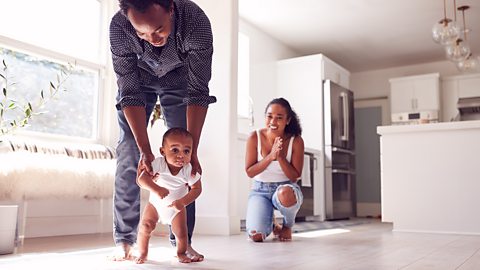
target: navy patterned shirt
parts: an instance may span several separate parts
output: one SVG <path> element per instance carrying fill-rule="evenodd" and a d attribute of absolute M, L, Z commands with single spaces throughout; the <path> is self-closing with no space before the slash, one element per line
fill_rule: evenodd
<path fill-rule="evenodd" d="M 163 87 L 175 87 L 186 80 L 188 96 L 184 101 L 187 105 L 196 105 L 207 107 L 211 103 L 216 102 L 216 98 L 209 95 L 208 84 L 211 78 L 211 69 L 213 49 L 213 38 L 209 19 L 201 9 L 194 3 L 188 0 L 174 0 L 174 17 L 172 21 L 172 30 L 165 45 L 161 47 L 156 47 L 138 37 L 135 30 L 126 16 L 119 11 L 113 16 L 110 26 L 110 43 L 114 70 L 116 74 L 119 94 L 117 108 L 122 109 L 129 106 L 146 106 L 145 94 L 141 89 L 141 85 L 147 85 L 154 80 L 158 81 L 159 85 Z"/>

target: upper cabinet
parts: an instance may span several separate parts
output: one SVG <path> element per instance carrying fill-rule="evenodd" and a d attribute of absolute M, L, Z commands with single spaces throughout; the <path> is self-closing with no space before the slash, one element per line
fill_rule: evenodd
<path fill-rule="evenodd" d="M 404 113 L 428 111 L 440 111 L 440 94 L 439 81 L 440 75 L 436 72 L 431 74 L 395 78 L 389 79 L 391 88 L 390 94 L 391 110 L 392 114 L 397 113 Z"/>
<path fill-rule="evenodd" d="M 277 96 L 286 98 L 298 115 L 303 128 L 302 136 L 305 142 L 305 146 L 317 150 L 321 150 L 323 146 L 323 81 L 328 79 L 348 89 L 350 74 L 347 70 L 321 54 L 312 55 L 281 60 L 277 62 L 277 83 L 276 92 Z"/>
<path fill-rule="evenodd" d="M 446 77 L 442 78 L 442 121 L 450 121 L 456 118 L 458 113 L 457 107 L 458 99 L 461 98 L 480 97 L 480 74 L 471 74 Z"/>

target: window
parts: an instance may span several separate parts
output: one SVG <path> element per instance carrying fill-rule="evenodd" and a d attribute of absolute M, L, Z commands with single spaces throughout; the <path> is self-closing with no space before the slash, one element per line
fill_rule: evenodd
<path fill-rule="evenodd" d="M 40 91 L 49 92 L 50 82 L 57 82 L 57 77 L 68 64 L 72 64 L 73 68 L 69 73 L 68 77 L 63 85 L 66 91 L 60 91 L 55 100 L 49 101 L 41 111 L 48 113 L 33 116 L 26 130 L 36 132 L 94 140 L 98 140 L 99 106 L 102 101 L 102 91 L 101 74 L 105 73 L 106 54 L 105 29 L 107 30 L 104 1 L 98 0 L 46 0 L 42 1 L 28 0 L 5 1 L 1 0 L 2 12 L 0 19 L 0 61 L 5 59 L 9 80 L 15 84 L 9 87 L 9 98 L 13 98 L 20 103 L 39 100 Z"/>
<path fill-rule="evenodd" d="M 250 97 L 249 92 L 249 67 L 250 44 L 249 37 L 243 33 L 239 32 L 238 39 L 238 83 L 237 110 L 238 116 L 248 118 L 252 117 L 251 114 L 252 106 Z"/>

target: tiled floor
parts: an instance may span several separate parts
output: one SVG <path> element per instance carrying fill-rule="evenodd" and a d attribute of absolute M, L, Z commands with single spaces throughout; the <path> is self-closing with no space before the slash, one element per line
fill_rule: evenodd
<path fill-rule="evenodd" d="M 174 250 L 169 247 L 168 240 L 164 237 L 153 237 L 149 263 L 142 265 L 136 265 L 131 262 L 108 262 L 105 257 L 113 251 L 111 234 L 56 237 L 27 239 L 22 247 L 18 249 L 17 254 L 0 256 L 0 269 L 32 269 L 36 268 L 63 269 L 193 269 L 345 269 L 460 269 L 480 269 L 480 236 L 450 235 L 419 233 L 406 233 L 392 232 L 392 224 L 377 222 L 299 233 L 294 235 L 294 241 L 286 243 L 275 241 L 270 238 L 264 243 L 254 243 L 247 241 L 245 235 L 221 236 L 213 236 L 195 235 L 194 246 L 206 255 L 206 260 L 200 263 L 180 264 L 173 258 Z"/>

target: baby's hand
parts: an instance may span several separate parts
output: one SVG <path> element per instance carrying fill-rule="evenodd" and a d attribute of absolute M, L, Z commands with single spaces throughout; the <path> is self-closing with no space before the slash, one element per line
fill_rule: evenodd
<path fill-rule="evenodd" d="M 185 205 L 180 201 L 178 200 L 176 200 L 172 202 L 168 207 L 172 207 L 179 211 L 182 211 L 180 210 L 184 209 Z"/>
<path fill-rule="evenodd" d="M 158 187 L 156 191 L 156 194 L 162 199 L 166 197 L 169 193 L 169 190 L 163 187 L 159 186 Z"/>

